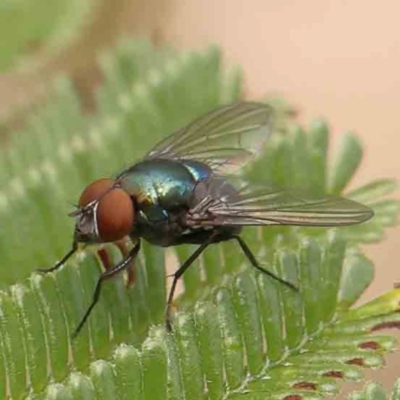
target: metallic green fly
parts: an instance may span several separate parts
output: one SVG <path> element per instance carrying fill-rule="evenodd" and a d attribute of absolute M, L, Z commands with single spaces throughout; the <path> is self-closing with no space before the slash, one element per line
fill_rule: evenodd
<path fill-rule="evenodd" d="M 259 153 L 269 137 L 271 129 L 271 109 L 265 104 L 250 102 L 242 102 L 221 107 L 199 118 L 157 144 L 142 160 L 123 171 L 114 178 L 102 178 L 88 185 L 81 194 L 77 209 L 69 215 L 77 218 L 71 250 L 51 268 L 40 271 L 48 273 L 59 268 L 76 252 L 80 243 L 96 243 L 117 242 L 129 236 L 134 244 L 123 260 L 100 275 L 94 293 L 92 302 L 77 327 L 74 334 L 78 334 L 99 298 L 103 282 L 124 270 L 129 269 L 140 250 L 141 239 L 162 247 L 184 244 L 198 244 L 197 248 L 175 273 L 167 302 L 166 320 L 167 326 L 171 330 L 171 306 L 178 280 L 207 247 L 212 244 L 230 240 L 236 241 L 252 266 L 285 285 L 297 290 L 293 285 L 261 267 L 249 247 L 240 235 L 243 226 L 268 225 L 288 225 L 330 227 L 357 224 L 370 219 L 373 214 L 372 209 L 351 200 L 337 197 L 316 198 L 301 196 L 289 191 L 272 189 L 262 185 L 249 185 L 237 186 L 228 177 Z"/>

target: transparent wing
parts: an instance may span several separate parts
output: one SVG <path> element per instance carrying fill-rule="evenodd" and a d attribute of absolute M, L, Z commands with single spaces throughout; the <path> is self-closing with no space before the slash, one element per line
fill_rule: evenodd
<path fill-rule="evenodd" d="M 284 190 L 279 190 L 268 188 L 255 188 L 248 186 L 238 191 L 234 191 L 229 183 L 221 179 L 215 179 L 208 189 L 208 193 L 190 215 L 189 224 L 205 226 L 204 225 L 220 226 L 225 225 L 280 225 L 313 226 L 325 227 L 358 224 L 367 220 L 373 216 L 373 211 L 369 208 L 352 200 L 338 197 L 323 197 L 317 198 L 300 195 Z"/>
<path fill-rule="evenodd" d="M 210 166 L 216 173 L 231 173 L 240 168 L 255 155 L 257 154 L 269 136 L 271 128 L 271 110 L 267 105 L 253 102 L 241 102 L 218 108 L 205 115 L 163 140 L 146 155 L 146 159 L 160 158 L 194 160 L 203 162 Z"/>

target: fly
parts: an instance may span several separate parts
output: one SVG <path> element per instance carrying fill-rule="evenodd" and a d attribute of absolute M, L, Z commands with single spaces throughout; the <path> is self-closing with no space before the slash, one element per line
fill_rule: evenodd
<path fill-rule="evenodd" d="M 270 136 L 271 130 L 271 110 L 267 105 L 253 102 L 241 102 L 218 108 L 201 117 L 160 142 L 140 161 L 123 171 L 114 178 L 102 178 L 90 184 L 83 190 L 76 210 L 70 214 L 76 221 L 72 246 L 69 252 L 51 268 L 39 271 L 48 272 L 57 270 L 77 251 L 79 244 L 103 243 L 112 242 L 119 244 L 128 236 L 135 244 L 133 248 L 124 254 L 123 260 L 100 275 L 95 288 L 92 301 L 75 330 L 73 336 L 79 333 L 99 298 L 103 282 L 130 267 L 140 251 L 141 238 L 155 245 L 166 247 L 184 244 L 197 244 L 198 248 L 179 268 L 174 274 L 166 309 L 166 324 L 169 331 L 172 326 L 172 302 L 178 280 L 209 245 L 230 240 L 237 243 L 253 267 L 292 289 L 298 290 L 293 284 L 262 268 L 245 241 L 240 235 L 243 226 L 274 225 L 317 226 L 321 227 L 342 226 L 361 223 L 371 218 L 373 213 L 372 209 L 351 200 L 337 197 L 314 197 L 300 196 L 289 191 L 272 189 L 263 184 L 257 185 L 236 185 L 227 177 L 242 167 L 258 153 Z"/>

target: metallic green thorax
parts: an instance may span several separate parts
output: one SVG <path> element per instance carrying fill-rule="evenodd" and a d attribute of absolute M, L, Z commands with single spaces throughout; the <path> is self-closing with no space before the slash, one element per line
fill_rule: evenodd
<path fill-rule="evenodd" d="M 127 191 L 134 201 L 137 214 L 134 235 L 138 234 L 153 243 L 167 246 L 175 243 L 175 238 L 182 234 L 180 220 L 189 209 L 194 189 L 198 182 L 209 177 L 212 173 L 210 168 L 204 164 L 196 161 L 179 161 L 163 159 L 156 160 L 145 160 L 133 166 L 122 174 L 118 179 L 123 189 Z"/>

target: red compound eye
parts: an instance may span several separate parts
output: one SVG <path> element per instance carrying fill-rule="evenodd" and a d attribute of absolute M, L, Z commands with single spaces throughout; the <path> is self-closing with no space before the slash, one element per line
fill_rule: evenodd
<path fill-rule="evenodd" d="M 118 187 L 113 187 L 115 182 L 110 179 L 100 179 L 87 186 L 81 195 L 79 202 L 79 207 L 84 207 L 93 201 L 98 199 L 98 203 L 96 211 L 97 226 L 100 238 L 104 242 L 112 242 L 121 239 L 130 233 L 133 227 L 135 213 L 132 201 L 128 193 Z"/>
<path fill-rule="evenodd" d="M 131 198 L 123 189 L 119 188 L 113 189 L 100 199 L 97 211 L 97 218 L 99 235 L 102 240 L 107 242 L 114 241 L 121 239 L 130 233 L 132 229 L 134 221 L 134 210 Z"/>
<path fill-rule="evenodd" d="M 86 206 L 93 201 L 98 199 L 108 191 L 112 188 L 115 183 L 112 179 L 102 178 L 88 185 L 83 191 L 80 197 L 78 204 L 81 209 Z"/>

